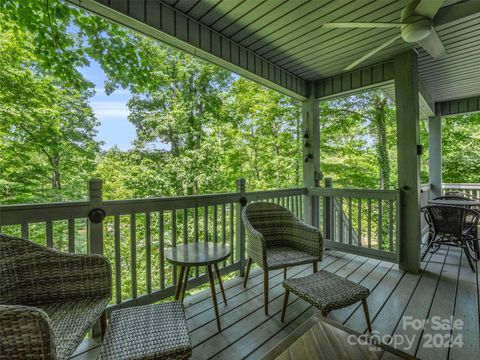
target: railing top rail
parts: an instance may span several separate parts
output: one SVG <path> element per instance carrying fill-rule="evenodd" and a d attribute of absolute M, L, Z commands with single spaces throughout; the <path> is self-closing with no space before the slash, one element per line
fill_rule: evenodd
<path fill-rule="evenodd" d="M 4 205 L 0 206 L 0 225 L 2 226 L 20 224 L 26 222 L 30 223 L 81 218 L 86 218 L 91 208 L 89 201 L 82 201 L 80 202 L 46 203 L 38 204 L 26 204 Z"/>
<path fill-rule="evenodd" d="M 216 205 L 235 203 L 239 202 L 242 194 L 238 192 L 208 194 L 185 196 L 161 197 L 139 199 L 119 200 L 106 200 L 102 201 L 100 206 L 105 212 L 107 216 L 116 215 L 124 215 L 134 213 L 151 212 L 163 210 L 170 210 L 192 208 Z M 74 202 L 5 205 L 0 206 L 0 226 L 19 224 L 26 222 L 30 223 L 80 218 L 86 218 L 93 205 L 88 201 L 78 201 Z M 245 194 L 249 200 L 259 200 L 285 196 L 305 195 L 307 188 L 291 188 L 249 192 Z"/>
<path fill-rule="evenodd" d="M 303 187 L 301 188 L 278 189 L 272 190 L 258 191 L 248 192 L 245 194 L 249 200 L 257 200 L 268 199 L 274 197 L 291 196 L 302 195 L 306 195 L 307 189 Z"/>
<path fill-rule="evenodd" d="M 364 189 L 342 188 L 325 188 L 315 187 L 309 189 L 310 194 L 314 196 L 339 197 L 347 197 L 367 199 L 392 200 L 397 200 L 401 191 L 397 189 L 393 190 L 384 190 Z"/>
<path fill-rule="evenodd" d="M 89 205 L 89 201 L 69 201 L 67 202 L 60 202 L 44 203 L 22 204 L 14 204 L 0 205 L 0 211 L 15 211 L 29 209 L 41 209 L 60 208 L 77 207 L 82 206 Z"/>
<path fill-rule="evenodd" d="M 432 190 L 432 184 L 428 183 L 429 184 L 421 184 L 420 188 L 421 190 L 421 192 L 430 191 Z"/>
<path fill-rule="evenodd" d="M 167 210 L 191 208 L 213 205 L 217 205 L 233 203 L 239 201 L 240 196 L 240 192 L 235 192 L 231 193 L 210 194 L 200 195 L 184 196 L 172 197 L 152 198 L 125 200 L 113 200 L 103 201 L 103 208 L 108 216 L 113 214 L 117 215 L 122 214 L 128 214 L 134 212 L 146 212 L 162 210 Z"/>
<path fill-rule="evenodd" d="M 446 183 L 442 184 L 442 186 L 443 189 L 466 189 L 479 190 L 480 188 L 480 183 Z"/>

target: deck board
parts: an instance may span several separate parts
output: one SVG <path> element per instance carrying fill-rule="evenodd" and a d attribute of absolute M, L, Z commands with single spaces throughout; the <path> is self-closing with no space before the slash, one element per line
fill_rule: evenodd
<path fill-rule="evenodd" d="M 327 251 L 323 261 L 319 263 L 319 269 L 325 269 L 368 287 L 371 291 L 368 301 L 373 329 L 384 335 L 401 334 L 416 335 L 413 347 L 398 346 L 402 350 L 423 359 L 454 359 L 477 358 L 480 351 L 479 275 L 471 272 L 464 257 L 459 249 L 443 247 L 435 254 L 426 256 L 420 274 L 407 274 L 391 263 L 333 251 Z M 243 288 L 243 279 L 238 277 L 225 282 L 228 305 L 218 302 L 223 332 L 218 333 L 215 323 L 209 289 L 185 299 L 185 310 L 194 348 L 193 359 L 258 359 L 318 311 L 292 294 L 284 323 L 279 320 L 283 297 L 283 271 L 270 271 L 270 316 L 265 316 L 263 310 L 263 276 L 261 270 L 257 269 L 252 271 L 247 287 Z M 444 348 L 424 348 L 425 335 L 439 333 L 427 327 L 423 333 L 402 328 L 402 315 L 431 320 L 435 316 L 446 318 L 452 315 L 464 321 L 464 328 L 462 332 L 464 347 Z M 362 308 L 358 303 L 349 307 L 332 312 L 328 317 L 360 332 L 367 330 Z M 299 277 L 311 274 L 311 266 L 300 266 L 288 270 L 289 277 Z M 74 360 L 87 360 L 95 358 L 96 351 L 76 356 Z"/>

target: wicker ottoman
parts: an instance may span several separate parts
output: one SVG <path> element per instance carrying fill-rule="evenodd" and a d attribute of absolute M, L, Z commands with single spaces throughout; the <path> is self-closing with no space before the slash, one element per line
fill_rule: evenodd
<path fill-rule="evenodd" d="M 180 301 L 135 307 L 112 312 L 109 324 L 99 355 L 97 359 L 107 359 L 111 360 L 134 359 L 138 360 L 143 359 L 187 359 L 191 357 L 192 349 L 185 317 L 183 307 Z"/>
<path fill-rule="evenodd" d="M 283 282 L 285 290 L 284 300 L 281 320 L 284 321 L 285 314 L 288 303 L 288 298 L 290 291 L 320 310 L 323 316 L 327 316 L 330 311 L 346 307 L 351 305 L 361 300 L 367 323 L 368 329 L 371 333 L 371 326 L 366 298 L 369 296 L 369 289 L 344 278 L 323 270 L 322 270 L 305 277 L 288 279 Z"/>

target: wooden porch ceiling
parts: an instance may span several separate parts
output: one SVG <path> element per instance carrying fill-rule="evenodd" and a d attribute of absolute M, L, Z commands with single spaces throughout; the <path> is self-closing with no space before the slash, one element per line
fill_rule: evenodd
<path fill-rule="evenodd" d="M 232 70 L 245 69 L 257 77 L 253 80 L 267 79 L 266 85 L 277 85 L 298 98 L 308 97 L 309 89 L 306 82 L 319 80 L 341 74 L 346 66 L 398 33 L 398 29 L 324 29 L 322 23 L 335 21 L 390 22 L 399 21 L 401 10 L 412 0 L 242 0 L 81 0 L 68 0 L 88 9 L 98 9 L 98 5 L 92 7 L 90 3 L 99 3 L 122 14 L 150 25 L 153 18 L 159 17 L 158 27 L 164 32 L 162 20 L 171 22 L 173 36 L 191 44 L 192 24 L 209 30 L 208 39 L 211 53 L 237 68 L 228 67 Z M 480 12 L 436 28 L 449 54 L 440 59 L 433 59 L 420 48 L 416 48 L 419 55 L 419 75 L 434 102 L 479 96 L 478 84 L 480 80 Z M 359 67 L 383 62 L 404 51 L 415 46 L 400 39 L 370 58 Z M 239 51 L 237 60 L 237 47 L 246 51 L 245 58 L 250 58 L 250 64 L 241 64 L 243 54 Z M 460 2 L 460 0 L 444 0 L 444 7 Z M 169 11 L 172 18 L 165 17 L 161 10 Z M 202 31 L 196 31 L 195 36 L 202 37 Z"/>

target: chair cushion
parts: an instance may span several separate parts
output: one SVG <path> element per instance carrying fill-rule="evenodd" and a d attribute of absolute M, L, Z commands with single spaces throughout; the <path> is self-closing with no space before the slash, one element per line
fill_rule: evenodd
<path fill-rule="evenodd" d="M 96 322 L 111 300 L 107 298 L 102 299 L 88 298 L 58 303 L 50 303 L 35 306 L 46 312 L 51 322 L 57 354 L 57 359 L 69 359 L 73 353 L 80 344 L 89 330 Z"/>
<path fill-rule="evenodd" d="M 369 289 L 344 278 L 328 272 L 324 270 L 321 270 L 316 273 L 300 278 L 294 278 L 288 279 L 283 282 L 283 287 L 319 309 L 327 313 L 332 310 L 346 307 L 365 298 L 369 295 Z"/>
<path fill-rule="evenodd" d="M 270 270 L 287 267 L 311 263 L 319 259 L 317 256 L 312 256 L 302 251 L 289 247 L 271 247 L 266 249 L 267 261 L 267 265 Z"/>
<path fill-rule="evenodd" d="M 112 312 L 108 329 L 97 360 L 113 359 L 117 360 L 144 359 L 186 359 L 190 358 L 192 351 L 184 310 L 180 301 L 133 307 Z"/>

